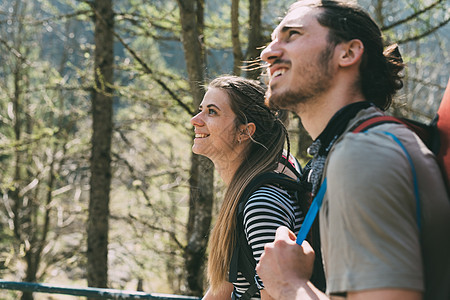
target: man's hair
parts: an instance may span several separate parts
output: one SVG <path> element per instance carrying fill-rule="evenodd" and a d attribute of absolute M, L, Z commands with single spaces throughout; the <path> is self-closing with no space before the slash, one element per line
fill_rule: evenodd
<path fill-rule="evenodd" d="M 360 68 L 360 74 L 359 83 L 363 94 L 367 101 L 371 102 L 381 109 L 386 110 L 391 105 L 392 99 L 397 90 L 403 87 L 402 77 L 400 73 L 403 69 L 404 65 L 397 45 L 395 44 L 388 47 L 383 51 L 384 46 L 382 34 L 380 29 L 373 19 L 360 7 L 354 4 L 348 2 L 332 0 L 320 0 L 312 2 L 299 1 L 290 6 L 290 11 L 296 7 L 306 5 L 320 8 L 321 12 L 317 16 L 318 23 L 329 29 L 328 41 L 331 45 L 335 45 L 355 39 L 360 40 L 364 46 L 364 51 Z"/>

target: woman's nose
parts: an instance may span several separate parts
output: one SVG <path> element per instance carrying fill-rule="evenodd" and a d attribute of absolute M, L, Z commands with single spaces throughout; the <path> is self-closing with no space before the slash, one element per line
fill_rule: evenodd
<path fill-rule="evenodd" d="M 198 113 L 198 114 L 191 118 L 191 121 L 190 121 L 193 126 L 195 126 L 199 127 L 204 125 L 204 123 L 201 117 L 201 112 Z"/>

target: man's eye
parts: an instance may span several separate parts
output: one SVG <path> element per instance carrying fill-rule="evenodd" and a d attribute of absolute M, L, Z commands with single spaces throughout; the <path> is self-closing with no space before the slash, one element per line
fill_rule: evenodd
<path fill-rule="evenodd" d="M 290 30 L 288 33 L 288 37 L 290 38 L 295 35 L 300 34 L 300 32 L 296 30 Z"/>

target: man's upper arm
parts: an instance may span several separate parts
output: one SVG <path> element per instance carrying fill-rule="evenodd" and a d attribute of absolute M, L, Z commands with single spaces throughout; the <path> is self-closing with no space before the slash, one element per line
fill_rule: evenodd
<path fill-rule="evenodd" d="M 354 291 L 370 291 L 395 288 L 423 290 L 423 279 L 419 236 L 415 216 L 416 208 L 412 192 L 411 175 L 409 164 L 402 151 L 394 142 L 380 133 L 367 135 L 359 132 L 343 140 L 335 149 L 331 157 L 327 171 L 328 183 L 327 197 L 328 201 L 326 209 L 328 213 L 325 221 L 327 228 L 325 254 L 327 273 L 327 283 L 330 294 Z"/>

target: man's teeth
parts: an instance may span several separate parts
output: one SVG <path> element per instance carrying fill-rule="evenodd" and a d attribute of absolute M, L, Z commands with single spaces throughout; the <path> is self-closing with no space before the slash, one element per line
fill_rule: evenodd
<path fill-rule="evenodd" d="M 207 134 L 195 134 L 195 138 L 204 138 L 210 136 Z"/>
<path fill-rule="evenodd" d="M 285 70 L 286 69 L 280 69 L 276 70 L 273 74 L 272 77 L 276 77 L 281 75 L 284 74 Z"/>

